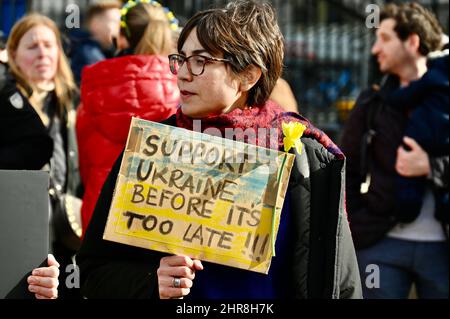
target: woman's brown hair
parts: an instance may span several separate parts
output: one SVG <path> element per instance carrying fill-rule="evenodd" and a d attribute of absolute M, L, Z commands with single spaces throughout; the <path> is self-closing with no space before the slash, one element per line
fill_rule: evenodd
<path fill-rule="evenodd" d="M 58 28 L 54 22 L 47 17 L 37 13 L 33 13 L 22 18 L 13 26 L 7 43 L 8 59 L 11 72 L 17 80 L 17 85 L 25 92 L 30 92 L 33 86 L 25 76 L 15 62 L 14 57 L 22 37 L 31 29 L 37 26 L 47 26 L 55 35 L 59 52 L 57 69 L 54 80 L 56 97 L 58 102 L 58 113 L 61 117 L 64 113 L 72 109 L 74 95 L 77 89 L 69 63 L 63 51 L 60 33 Z"/>
<path fill-rule="evenodd" d="M 230 65 L 234 73 L 239 74 L 249 66 L 254 65 L 261 69 L 262 75 L 256 85 L 250 90 L 247 102 L 249 106 L 256 106 L 263 105 L 268 99 L 282 71 L 284 54 L 284 44 L 283 37 L 278 25 L 275 11 L 269 3 L 252 1 L 239 1 L 230 2 L 224 9 L 212 9 L 200 12 L 190 19 L 181 32 L 178 42 L 178 51 L 181 52 L 184 44 L 191 31 L 196 27 L 196 33 L 202 47 L 213 56 L 223 55 L 223 57 L 232 61 Z"/>

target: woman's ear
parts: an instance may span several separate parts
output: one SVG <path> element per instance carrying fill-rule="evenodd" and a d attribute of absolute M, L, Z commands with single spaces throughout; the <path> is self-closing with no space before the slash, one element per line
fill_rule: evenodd
<path fill-rule="evenodd" d="M 245 92 L 250 90 L 259 80 L 262 74 L 262 72 L 260 68 L 254 65 L 250 65 L 242 72 L 240 77 L 241 81 L 240 86 L 241 91 Z"/>

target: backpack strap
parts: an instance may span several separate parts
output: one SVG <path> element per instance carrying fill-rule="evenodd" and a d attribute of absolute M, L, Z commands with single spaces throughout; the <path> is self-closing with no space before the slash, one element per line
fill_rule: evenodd
<path fill-rule="evenodd" d="M 372 147 L 373 141 L 377 134 L 375 127 L 375 121 L 382 107 L 382 102 L 377 93 L 379 89 L 378 87 L 372 87 L 372 94 L 368 98 L 365 107 L 367 108 L 366 117 L 366 130 L 362 137 L 361 142 L 360 151 L 361 149 L 360 166 L 360 174 L 365 177 L 365 181 L 361 186 L 361 193 L 366 193 L 370 184 L 370 173 L 372 166 Z"/>

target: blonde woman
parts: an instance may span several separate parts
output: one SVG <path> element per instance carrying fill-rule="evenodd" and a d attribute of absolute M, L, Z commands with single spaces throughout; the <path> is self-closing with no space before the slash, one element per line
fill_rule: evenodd
<path fill-rule="evenodd" d="M 117 41 L 122 49 L 118 57 L 100 62 L 84 69 L 82 74 L 81 95 L 81 104 L 78 109 L 77 134 L 80 151 L 80 170 L 85 190 L 81 213 L 84 233 L 90 220 L 102 186 L 115 160 L 125 146 L 130 123 L 132 116 L 159 122 L 174 114 L 179 101 L 179 92 L 175 75 L 171 74 L 167 55 L 175 51 L 174 34 L 177 28 L 176 20 L 170 12 L 155 1 L 134 1 L 126 4 L 122 9 L 120 39 Z"/>
<path fill-rule="evenodd" d="M 35 118 L 34 125 L 40 127 L 39 133 L 47 135 L 50 139 L 53 146 L 49 161 L 51 186 L 59 194 L 70 193 L 74 194 L 79 184 L 76 143 L 74 130 L 72 105 L 77 91 L 70 68 L 63 52 L 58 28 L 52 20 L 40 14 L 30 14 L 19 20 L 14 26 L 10 34 L 7 44 L 8 60 L 11 83 L 14 83 L 17 90 L 16 98 L 10 101 L 15 109 L 18 117 L 26 113 L 29 118 L 33 116 Z M 62 243 L 62 234 L 53 226 L 51 234 L 52 251 L 58 261 L 66 263 L 75 252 Z M 27 148 L 28 153 L 40 152 L 40 144 L 29 144 L 21 148 Z M 20 129 L 12 127 L 8 134 L 13 141 L 15 135 L 23 134 Z M 51 197 L 51 207 L 54 214 L 58 202 L 56 198 Z M 45 284 L 54 292 L 55 281 L 44 280 Z M 55 294 L 51 293 L 44 296 L 55 298 Z M 33 169 L 25 165 L 20 169 Z M 52 271 L 48 273 L 53 276 L 57 273 Z"/>

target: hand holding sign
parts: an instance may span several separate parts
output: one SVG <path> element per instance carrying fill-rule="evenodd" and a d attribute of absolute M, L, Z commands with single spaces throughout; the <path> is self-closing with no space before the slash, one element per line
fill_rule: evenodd
<path fill-rule="evenodd" d="M 161 259 L 158 271 L 158 282 L 160 299 L 178 298 L 183 297 L 188 295 L 193 284 L 196 270 L 202 270 L 203 266 L 199 260 L 193 260 L 186 256 L 169 256 Z M 175 280 L 179 280 L 179 285 L 174 284 Z"/>
<path fill-rule="evenodd" d="M 278 227 L 280 214 L 294 157 L 293 155 L 221 138 L 138 119 L 133 119 L 104 235 L 104 239 L 164 252 L 182 255 L 267 274 L 273 254 L 272 248 Z"/>

